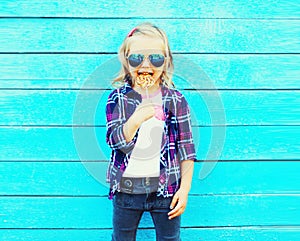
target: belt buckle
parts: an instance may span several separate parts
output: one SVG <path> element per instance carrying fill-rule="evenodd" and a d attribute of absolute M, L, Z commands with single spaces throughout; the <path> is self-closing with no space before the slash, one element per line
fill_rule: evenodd
<path fill-rule="evenodd" d="M 132 182 L 131 178 L 126 178 L 122 179 L 122 183 L 121 181 L 123 191 L 126 193 L 132 193 L 133 191 L 133 180 Z"/>

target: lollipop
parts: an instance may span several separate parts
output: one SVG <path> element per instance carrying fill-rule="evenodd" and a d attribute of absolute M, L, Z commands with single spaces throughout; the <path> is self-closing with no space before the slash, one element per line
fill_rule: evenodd
<path fill-rule="evenodd" d="M 143 87 L 144 88 L 146 88 L 146 94 L 148 100 L 149 97 L 148 88 L 152 86 L 153 85 L 155 81 L 153 77 L 148 73 L 143 73 L 139 74 L 136 80 L 137 84 Z"/>
<path fill-rule="evenodd" d="M 148 88 L 152 86 L 155 82 L 154 78 L 148 73 L 142 73 L 141 75 L 140 73 L 136 80 L 137 84 L 145 88 L 146 90 L 146 98 L 149 99 L 149 97 Z M 158 106 L 156 105 L 154 106 L 155 110 L 155 117 L 159 120 L 165 120 L 164 112 L 163 111 L 162 106 Z"/>
<path fill-rule="evenodd" d="M 154 83 L 155 81 L 153 77 L 148 73 L 142 73 L 141 75 L 140 73 L 136 80 L 137 84 L 147 89 L 145 90 L 147 91 L 149 87 L 151 87 Z"/>

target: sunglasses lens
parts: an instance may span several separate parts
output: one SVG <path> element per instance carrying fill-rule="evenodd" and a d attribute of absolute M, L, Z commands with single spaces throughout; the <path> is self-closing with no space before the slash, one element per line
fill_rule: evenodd
<path fill-rule="evenodd" d="M 151 54 L 150 56 L 149 54 L 149 59 L 152 65 L 156 67 L 161 67 L 164 63 L 164 56 L 160 54 Z"/>
<path fill-rule="evenodd" d="M 144 57 L 144 55 L 138 54 L 131 54 L 128 58 L 129 63 L 132 67 L 136 67 L 140 65 L 143 61 Z"/>

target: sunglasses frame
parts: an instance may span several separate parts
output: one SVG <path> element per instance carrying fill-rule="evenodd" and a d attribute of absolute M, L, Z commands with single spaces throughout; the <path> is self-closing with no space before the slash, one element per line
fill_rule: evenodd
<path fill-rule="evenodd" d="M 142 55 L 143 57 L 143 59 L 139 65 L 135 66 L 133 66 L 130 64 L 129 57 L 135 53 L 131 54 L 127 56 L 126 55 L 126 59 L 131 67 L 136 68 L 140 66 L 145 60 L 145 59 L 149 59 L 148 60 L 152 66 L 156 67 L 154 68 L 158 68 L 162 66 L 163 66 L 164 62 L 165 64 L 165 59 L 167 59 L 167 57 L 165 55 L 161 54 L 157 54 L 155 53 L 146 55 L 144 54 L 135 54 L 138 55 Z M 164 57 L 163 62 L 160 66 L 156 66 L 150 61 L 152 60 L 148 58 L 152 55 L 160 55 Z"/>

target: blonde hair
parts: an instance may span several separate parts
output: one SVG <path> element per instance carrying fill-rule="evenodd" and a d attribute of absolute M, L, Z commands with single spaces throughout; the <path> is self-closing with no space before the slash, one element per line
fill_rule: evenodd
<path fill-rule="evenodd" d="M 131 30 L 124 40 L 119 50 L 118 55 L 120 61 L 122 66 L 120 71 L 116 78 L 112 80 L 112 85 L 116 87 L 122 86 L 127 81 L 132 87 L 132 79 L 129 72 L 128 68 L 128 64 L 126 60 L 126 57 L 129 51 L 129 47 L 130 37 L 134 35 L 143 35 L 161 38 L 164 44 L 165 60 L 164 68 L 161 77 L 161 84 L 162 84 L 170 88 L 175 88 L 175 85 L 172 80 L 172 74 L 174 69 L 172 53 L 171 53 L 168 40 L 166 35 L 164 31 L 156 26 L 148 22 L 144 22 L 146 23 L 142 23 Z"/>

